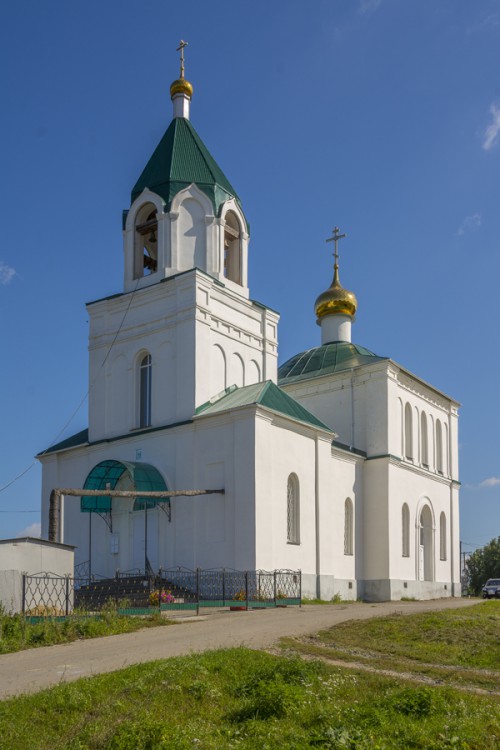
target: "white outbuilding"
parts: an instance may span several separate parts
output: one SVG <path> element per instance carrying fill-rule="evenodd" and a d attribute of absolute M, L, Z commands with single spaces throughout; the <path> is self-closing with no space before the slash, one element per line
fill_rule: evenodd
<path fill-rule="evenodd" d="M 321 330 L 321 344 L 298 354 L 278 368 L 278 312 L 250 298 L 248 275 L 249 228 L 241 201 L 189 121 L 192 88 L 182 75 L 170 86 L 175 116 L 132 190 L 130 209 L 124 212 L 124 290 L 89 304 L 89 428 L 39 454 L 42 465 L 42 536 L 48 536 L 50 492 L 56 487 L 137 491 L 137 497 L 67 497 L 62 505 L 58 542 L 75 546 L 75 563 L 110 578 L 117 571 L 163 567 L 302 570 L 302 594 L 313 597 L 378 600 L 460 596 L 458 491 L 458 403 L 387 357 L 381 357 L 350 340 L 357 298 L 340 284 L 337 245 L 342 236 L 334 229 L 335 261 L 333 282 L 316 300 L 315 311 Z M 140 496 L 141 491 L 210 490 L 220 493 L 159 500 Z"/>

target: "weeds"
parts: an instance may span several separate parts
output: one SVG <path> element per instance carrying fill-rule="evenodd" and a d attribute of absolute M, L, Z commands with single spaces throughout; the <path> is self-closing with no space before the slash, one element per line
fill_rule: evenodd
<path fill-rule="evenodd" d="M 122 633 L 131 632 L 146 627 L 169 624 L 167 620 L 157 612 L 145 617 L 131 617 L 119 615 L 115 604 L 109 604 L 100 611 L 99 615 L 92 615 L 82 612 L 78 612 L 66 618 L 52 617 L 44 617 L 35 622 L 31 622 L 21 614 L 11 615 L 0 612 L 0 654 L 9 653 L 29 648 L 58 644 L 86 638 L 91 638 Z"/>
<path fill-rule="evenodd" d="M 348 603 L 352 604 L 355 602 L 351 600 L 344 600 L 339 592 L 336 592 L 330 600 L 316 599 L 307 598 L 302 598 L 301 603 L 304 605 L 326 605 L 335 604 Z"/>

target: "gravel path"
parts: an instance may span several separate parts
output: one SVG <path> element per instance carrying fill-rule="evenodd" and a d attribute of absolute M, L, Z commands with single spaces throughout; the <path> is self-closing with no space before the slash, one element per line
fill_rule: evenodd
<path fill-rule="evenodd" d="M 397 613 L 408 614 L 445 609 L 454 609 L 474 605 L 478 600 L 460 599 L 445 599 L 421 602 L 391 602 L 372 604 L 359 603 L 328 605 L 308 605 L 301 608 L 292 607 L 275 609 L 251 610 L 247 612 L 205 611 L 200 617 L 176 618 L 176 626 L 147 629 L 133 633 L 78 641 L 66 644 L 32 649 L 0 656 L 0 699 L 19 694 L 33 692 L 63 682 L 116 670 L 134 664 L 214 649 L 244 645 L 256 649 L 271 648 L 282 636 L 303 636 L 348 620 L 369 618 Z"/>

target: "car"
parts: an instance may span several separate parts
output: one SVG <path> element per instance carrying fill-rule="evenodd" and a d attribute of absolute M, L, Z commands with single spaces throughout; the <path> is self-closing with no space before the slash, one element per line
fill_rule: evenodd
<path fill-rule="evenodd" d="M 495 597 L 496 598 L 500 598 L 500 578 L 488 579 L 488 580 L 482 589 L 482 594 L 483 598 L 487 599 Z"/>

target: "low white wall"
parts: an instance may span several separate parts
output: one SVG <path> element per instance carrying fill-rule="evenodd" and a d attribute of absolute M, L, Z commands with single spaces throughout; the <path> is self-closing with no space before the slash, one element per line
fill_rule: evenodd
<path fill-rule="evenodd" d="M 42 572 L 50 572 L 60 576 L 68 575 L 73 576 L 74 572 L 74 550 L 71 546 L 56 544 L 40 539 L 20 538 L 18 539 L 0 540 L 0 570 L 15 570 L 31 574 Z"/>
<path fill-rule="evenodd" d="M 20 571 L 14 570 L 0 570 L 0 603 L 6 613 L 10 614 L 19 613 L 22 607 L 22 575 Z"/>

